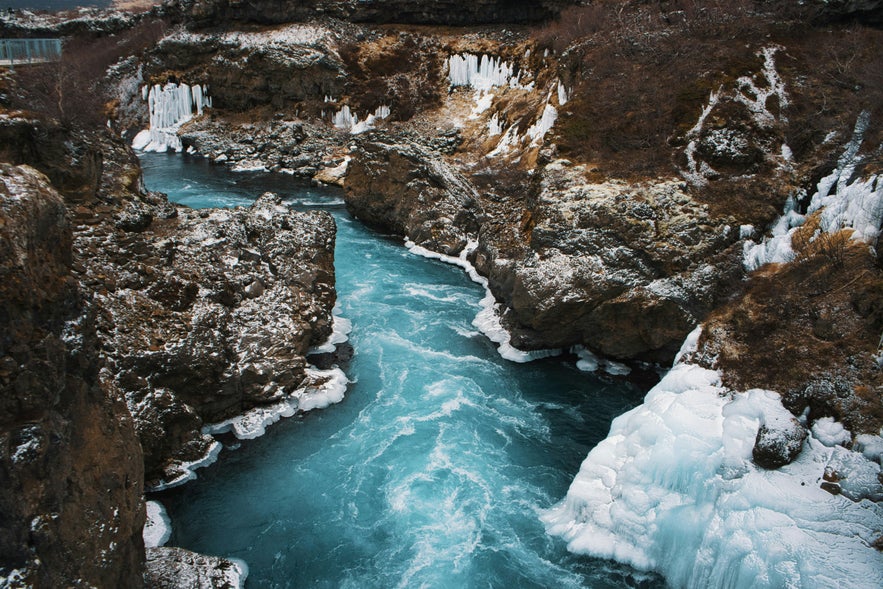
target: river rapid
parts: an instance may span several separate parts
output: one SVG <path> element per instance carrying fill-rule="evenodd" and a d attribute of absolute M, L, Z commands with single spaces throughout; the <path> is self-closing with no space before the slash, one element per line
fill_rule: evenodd
<path fill-rule="evenodd" d="M 250 569 L 246 587 L 414 588 L 663 587 L 661 579 L 613 562 L 571 555 L 561 540 L 548 536 L 537 515 L 562 499 L 587 452 L 606 436 L 613 418 L 641 402 L 644 390 L 620 381 L 609 380 L 577 370 L 572 358 L 549 358 L 521 365 L 504 360 L 472 323 L 485 292 L 458 267 L 417 256 L 404 248 L 402 240 L 375 233 L 347 214 L 339 190 L 311 187 L 291 177 L 261 173 L 234 173 L 199 158 L 167 154 L 141 155 L 147 188 L 167 193 L 171 200 L 196 208 L 247 205 L 264 191 L 275 191 L 300 210 L 319 208 L 333 213 L 338 226 L 336 261 L 339 313 L 352 322 L 353 360 L 344 369 L 351 382 L 342 403 L 278 422 L 261 438 L 241 442 L 228 438 L 217 463 L 198 472 L 198 480 L 153 496 L 167 507 L 174 531 L 168 545 L 244 560 Z"/>

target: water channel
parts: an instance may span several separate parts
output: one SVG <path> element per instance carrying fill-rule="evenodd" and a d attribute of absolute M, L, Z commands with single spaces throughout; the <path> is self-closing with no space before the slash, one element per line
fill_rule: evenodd
<path fill-rule="evenodd" d="M 194 207 L 247 205 L 264 191 L 275 191 L 300 210 L 318 208 L 332 212 L 338 225 L 336 265 L 340 312 L 354 324 L 349 338 L 356 355 L 345 370 L 351 382 L 342 403 L 279 422 L 261 438 L 228 445 L 216 464 L 198 471 L 198 480 L 157 495 L 168 510 L 174 530 L 169 545 L 245 560 L 250 569 L 247 587 L 411 588 L 662 587 L 660 579 L 612 562 L 570 555 L 561 540 L 547 536 L 537 514 L 561 499 L 589 449 L 606 436 L 611 419 L 642 401 L 642 389 L 576 370 L 572 359 L 552 358 L 521 365 L 504 360 L 472 324 L 484 292 L 458 267 L 416 256 L 403 247 L 402 240 L 373 232 L 347 214 L 340 191 L 314 188 L 286 176 L 257 173 L 235 174 L 194 157 L 166 154 L 142 155 L 146 186 L 169 194 L 170 199 Z"/>

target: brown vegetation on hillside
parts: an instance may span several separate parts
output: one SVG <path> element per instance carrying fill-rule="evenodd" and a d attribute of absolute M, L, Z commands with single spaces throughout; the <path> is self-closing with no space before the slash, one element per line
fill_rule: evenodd
<path fill-rule="evenodd" d="M 786 58 L 776 64 L 801 91 L 792 93 L 792 146 L 798 159 L 808 139 L 816 141 L 842 124 L 843 114 L 850 122 L 861 109 L 872 108 L 883 113 L 883 55 L 878 51 L 883 39 L 882 31 L 853 24 L 840 27 L 815 27 L 809 23 L 807 14 L 772 3 L 761 13 L 752 2 L 718 2 L 699 10 L 693 2 L 601 2 L 563 12 L 561 19 L 534 33 L 539 44 L 559 51 L 574 85 L 578 88 L 559 131 L 562 149 L 578 154 L 600 153 L 612 161 L 611 172 L 625 174 L 650 169 L 653 163 L 633 152 L 666 152 L 665 145 L 692 126 L 712 90 L 759 70 L 758 48 L 770 44 L 784 45 Z"/>
<path fill-rule="evenodd" d="M 787 193 L 810 183 L 831 169 L 861 110 L 872 110 L 867 146 L 881 144 L 883 133 L 883 31 L 852 24 L 815 26 L 810 9 L 786 2 L 695 2 L 690 0 L 614 2 L 602 0 L 587 6 L 567 9 L 560 18 L 533 33 L 539 45 L 560 52 L 561 76 L 572 89 L 572 100 L 562 109 L 553 137 L 564 157 L 594 164 L 601 175 L 629 179 L 675 175 L 683 168 L 688 131 L 695 125 L 712 91 L 736 89 L 739 77 L 756 75 L 762 68 L 761 48 L 777 45 L 776 68 L 784 80 L 789 105 L 768 104 L 782 119 L 771 129 L 758 128 L 742 104 L 722 101 L 706 122 L 714 129 L 734 129 L 775 147 L 787 142 L 800 168 L 789 174 L 779 170 L 763 151 L 746 155 L 736 166 L 714 165 L 721 174 L 696 194 L 715 214 L 763 227 L 775 218 Z M 836 132 L 836 141 L 825 142 L 830 132 Z"/>
<path fill-rule="evenodd" d="M 106 98 L 101 87 L 109 67 L 119 60 L 140 53 L 156 44 L 166 31 L 167 23 L 160 19 L 146 19 L 122 33 L 96 37 L 73 37 L 64 41 L 61 61 L 18 68 L 12 79 L 15 89 L 10 92 L 10 103 L 13 107 L 57 119 L 64 125 L 79 128 L 88 128 L 103 125 L 108 118 L 105 109 Z"/>
<path fill-rule="evenodd" d="M 360 113 L 373 112 L 379 105 L 390 105 L 392 118 L 396 120 L 408 120 L 417 112 L 440 103 L 441 74 L 442 69 L 440 60 L 426 59 L 427 56 L 441 54 L 433 39 L 417 34 L 391 31 L 375 41 L 349 43 L 340 47 L 338 52 L 346 67 L 348 75 L 347 92 L 350 96 L 351 107 Z"/>
<path fill-rule="evenodd" d="M 768 266 L 754 273 L 734 300 L 717 311 L 707 320 L 700 343 L 700 360 L 722 370 L 726 384 L 737 390 L 768 388 L 782 393 L 785 405 L 798 416 L 808 406 L 811 420 L 825 416 L 834 416 L 855 433 L 877 433 L 883 424 L 883 373 L 875 359 L 883 326 L 883 265 L 866 243 L 850 239 L 851 230 L 815 235 L 819 218 L 812 217 L 794 236 L 795 260 L 789 264 Z"/>

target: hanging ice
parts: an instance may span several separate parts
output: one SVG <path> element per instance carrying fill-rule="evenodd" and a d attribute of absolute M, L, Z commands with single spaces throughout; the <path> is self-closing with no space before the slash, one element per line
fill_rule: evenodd
<path fill-rule="evenodd" d="M 335 127 L 342 130 L 348 131 L 352 134 L 358 134 L 373 128 L 378 120 L 382 120 L 388 118 L 391 113 L 389 106 L 383 105 L 379 106 L 372 115 L 370 113 L 364 121 L 360 121 L 358 116 L 352 112 L 348 105 L 344 105 L 333 117 L 332 121 Z"/>
<path fill-rule="evenodd" d="M 149 129 L 141 131 L 133 140 L 132 147 L 137 150 L 163 152 L 172 149 L 178 152 L 182 151 L 183 147 L 177 132 L 181 125 L 191 120 L 194 113 L 201 115 L 204 107 L 211 107 L 211 98 L 207 96 L 207 87 L 198 85 L 177 84 L 169 81 L 165 86 L 155 85 L 151 87 L 146 86 L 142 88 L 142 96 L 148 102 L 149 112 Z"/>
<path fill-rule="evenodd" d="M 526 132 L 533 145 L 538 145 L 553 126 L 557 119 L 558 114 L 556 109 L 550 104 L 546 104 L 541 118 L 533 125 Z"/>
<path fill-rule="evenodd" d="M 512 85 L 517 85 L 518 77 L 514 72 L 514 68 L 509 62 L 503 62 L 501 58 L 496 58 L 486 55 L 479 56 L 472 54 L 451 55 L 448 60 L 448 76 L 451 87 L 465 86 L 478 90 L 489 90 L 494 87 Z"/>

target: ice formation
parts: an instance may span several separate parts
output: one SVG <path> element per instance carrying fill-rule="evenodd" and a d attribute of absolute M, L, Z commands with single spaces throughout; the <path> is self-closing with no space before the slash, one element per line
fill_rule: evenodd
<path fill-rule="evenodd" d="M 197 476 L 195 470 L 206 467 L 216 462 L 219 455 L 222 449 L 222 443 L 215 441 L 210 446 L 205 455 L 201 458 L 193 461 L 180 463 L 178 465 L 181 474 L 173 479 L 167 481 L 162 479 L 158 484 L 150 486 L 145 485 L 146 491 L 153 492 L 158 492 L 182 485 L 190 481 L 195 480 Z"/>
<path fill-rule="evenodd" d="M 819 181 L 815 193 L 811 196 L 806 216 L 798 212 L 796 198 L 789 197 L 782 216 L 774 224 L 770 236 L 759 243 L 745 241 L 743 261 L 746 269 L 753 270 L 766 263 L 790 261 L 795 256 L 791 244 L 791 237 L 795 230 L 805 222 L 807 215 L 820 210 L 820 229 L 825 232 L 835 232 L 846 227 L 853 230 L 852 238 L 874 243 L 879 237 L 883 220 L 883 179 L 877 174 L 864 179 L 854 179 L 855 171 L 861 160 L 859 153 L 863 138 L 870 121 L 869 112 L 863 112 L 857 120 L 852 137 L 833 172 Z"/>
<path fill-rule="evenodd" d="M 830 417 L 824 417 L 815 421 L 812 427 L 813 436 L 823 444 L 830 447 L 845 444 L 852 440 L 851 432 L 845 429 L 843 425 Z"/>
<path fill-rule="evenodd" d="M 384 105 L 379 106 L 373 114 L 369 114 L 363 121 L 360 121 L 358 116 L 352 112 L 349 106 L 344 105 L 341 110 L 334 114 L 332 121 L 335 127 L 344 131 L 348 131 L 352 134 L 359 134 L 371 129 L 373 129 L 378 120 L 382 120 L 388 118 L 391 112 L 389 107 Z"/>
<path fill-rule="evenodd" d="M 511 345 L 511 337 L 500 321 L 499 306 L 490 290 L 488 280 L 479 274 L 473 265 L 468 261 L 468 256 L 478 247 L 478 242 L 471 239 L 457 257 L 434 252 L 416 244 L 407 238 L 404 243 L 408 250 L 416 255 L 430 259 L 434 259 L 463 268 L 472 281 L 482 286 L 485 290 L 485 295 L 479 304 L 480 309 L 472 323 L 482 333 L 498 346 L 497 350 L 502 358 L 519 363 L 525 363 L 537 359 L 559 355 L 562 350 L 542 350 L 526 351 L 520 350 Z"/>
<path fill-rule="evenodd" d="M 502 61 L 502 58 L 497 58 L 486 55 L 479 56 L 472 54 L 451 55 L 448 60 L 448 78 L 451 87 L 469 87 L 476 90 L 485 91 L 501 86 L 517 86 L 519 77 L 510 63 Z"/>
<path fill-rule="evenodd" d="M 707 178 L 715 173 L 713 169 L 704 161 L 697 161 L 696 157 L 696 153 L 698 146 L 698 139 L 704 127 L 705 121 L 720 100 L 721 89 L 710 93 L 708 101 L 704 107 L 695 125 L 687 132 L 686 137 L 689 141 L 685 151 L 685 155 L 687 162 L 687 169 L 682 171 L 682 175 L 693 184 L 697 186 L 701 186 L 707 183 Z"/>
<path fill-rule="evenodd" d="M 531 145 L 538 145 L 553 126 L 557 119 L 558 114 L 556 109 L 552 105 L 547 103 L 539 120 L 527 130 L 526 134 L 531 140 Z"/>
<path fill-rule="evenodd" d="M 832 587 L 874 588 L 883 586 L 883 556 L 871 546 L 883 528 L 883 507 L 866 499 L 857 501 L 824 491 L 818 486 L 826 466 L 842 448 L 830 449 L 810 435 L 796 461 L 777 470 L 764 470 L 752 464 L 752 451 L 759 426 L 788 416 L 776 393 L 758 390 L 732 394 L 722 387 L 718 373 L 694 365 L 678 364 L 647 395 L 643 404 L 614 420 L 608 437 L 590 452 L 563 501 L 541 515 L 549 533 L 564 538 L 572 552 L 614 559 L 644 570 L 657 570 L 675 587 Z M 853 456 L 879 472 L 879 466 L 850 451 Z"/>
<path fill-rule="evenodd" d="M 146 520 L 142 532 L 145 548 L 151 548 L 163 546 L 167 542 L 170 537 L 172 532 L 170 519 L 164 507 L 160 502 L 154 500 L 150 500 L 145 502 L 146 512 Z"/>
<path fill-rule="evenodd" d="M 183 124 L 191 120 L 194 114 L 201 115 L 204 107 L 211 107 L 211 98 L 207 96 L 207 86 L 180 84 L 170 82 L 165 85 L 143 86 L 142 91 L 142 98 L 148 102 L 149 110 L 149 128 L 138 133 L 131 144 L 134 149 L 145 151 L 166 152 L 169 148 L 180 153 L 184 148 L 176 132 Z"/>
<path fill-rule="evenodd" d="M 580 370 L 586 372 L 595 372 L 600 369 L 609 374 L 615 376 L 624 376 L 631 373 L 631 368 L 628 366 L 610 359 L 601 358 L 582 346 L 578 345 L 572 347 L 570 352 L 578 356 L 578 360 L 575 366 Z"/>

